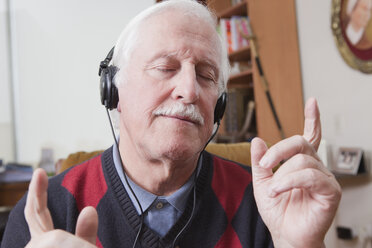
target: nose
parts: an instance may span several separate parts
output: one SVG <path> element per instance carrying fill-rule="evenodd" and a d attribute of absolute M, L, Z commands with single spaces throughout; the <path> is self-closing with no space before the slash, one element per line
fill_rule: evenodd
<path fill-rule="evenodd" d="M 182 68 L 178 74 L 174 79 L 175 86 L 174 87 L 172 94 L 172 98 L 176 100 L 180 100 L 184 103 L 186 104 L 190 104 L 195 102 L 199 99 L 200 87 L 197 80 L 196 76 L 195 67 L 193 66 L 189 66 Z"/>

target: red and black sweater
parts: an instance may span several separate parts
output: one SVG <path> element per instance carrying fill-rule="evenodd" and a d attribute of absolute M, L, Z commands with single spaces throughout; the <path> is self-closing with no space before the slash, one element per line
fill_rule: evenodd
<path fill-rule="evenodd" d="M 204 152 L 203 156 L 202 167 L 196 182 L 196 201 L 194 213 L 189 224 L 176 241 L 176 245 L 180 247 L 194 248 L 221 247 L 227 248 L 250 247 L 273 247 L 270 234 L 259 214 L 254 200 L 250 168 L 235 163 Z M 48 204 L 53 220 L 55 228 L 62 229 L 74 233 L 77 218 L 81 210 L 88 205 L 96 208 L 99 216 L 99 223 L 97 243 L 97 247 L 132 247 L 141 222 L 136 210 L 129 197 L 118 175 L 113 162 L 112 147 L 103 153 L 54 177 L 49 180 L 48 197 Z M 177 222 L 164 237 L 160 237 L 145 225 L 136 247 L 170 247 L 178 234 L 188 221 L 194 205 L 194 194 L 191 193 L 184 212 Z M 1 247 L 23 247 L 29 242 L 30 236 L 23 212 L 25 203 L 25 196 L 13 210 L 8 221 Z"/>

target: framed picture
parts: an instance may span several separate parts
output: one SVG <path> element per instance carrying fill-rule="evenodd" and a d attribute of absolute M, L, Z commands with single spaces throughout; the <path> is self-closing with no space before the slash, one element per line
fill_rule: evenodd
<path fill-rule="evenodd" d="M 354 175 L 361 174 L 366 172 L 366 168 L 364 166 L 363 157 L 363 153 L 362 149 L 358 148 L 351 148 L 341 147 L 338 152 L 337 159 L 337 160 L 333 169 L 333 171 L 337 174 L 345 174 Z"/>
<path fill-rule="evenodd" d="M 341 54 L 345 61 L 353 68 L 365 73 L 372 73 L 372 0 L 332 0 L 332 30 L 336 43 Z"/>

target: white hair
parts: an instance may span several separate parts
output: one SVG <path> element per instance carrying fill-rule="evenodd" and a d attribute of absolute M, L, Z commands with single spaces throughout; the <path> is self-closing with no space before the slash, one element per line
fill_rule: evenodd
<path fill-rule="evenodd" d="M 216 28 L 217 24 L 216 16 L 206 7 L 193 0 L 168 0 L 154 5 L 144 10 L 132 19 L 122 32 L 115 46 L 112 64 L 120 69 L 124 68 L 130 60 L 131 55 L 138 40 L 140 25 L 150 17 L 157 15 L 170 10 L 181 10 L 182 15 L 190 16 L 190 15 L 206 22 L 213 27 Z M 220 63 L 219 70 L 220 70 L 218 82 L 219 86 L 219 94 L 225 91 L 229 75 L 230 69 L 226 46 L 216 31 L 216 35 L 218 36 L 218 44 L 216 48 L 220 50 Z M 117 87 L 126 79 L 122 76 L 127 72 L 116 73 L 114 80 Z"/>

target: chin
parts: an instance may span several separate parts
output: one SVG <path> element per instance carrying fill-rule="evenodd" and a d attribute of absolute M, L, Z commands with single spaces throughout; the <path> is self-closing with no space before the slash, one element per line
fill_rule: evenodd
<path fill-rule="evenodd" d="M 183 160 L 183 161 L 195 158 L 200 152 L 203 148 L 208 139 L 208 137 L 198 130 L 194 128 L 190 129 L 184 128 L 175 128 L 171 126 L 167 126 L 167 128 L 162 128 L 160 132 L 154 132 L 149 140 L 151 144 L 149 147 L 152 151 L 153 157 L 165 157 L 174 161 Z"/>
<path fill-rule="evenodd" d="M 196 140 L 192 140 L 192 141 L 189 140 L 184 142 L 179 142 L 171 144 L 169 144 L 165 147 L 163 147 L 163 151 L 162 153 L 168 158 L 174 161 L 179 160 L 187 160 L 193 158 L 193 157 L 198 155 L 202 148 L 201 142 Z"/>

